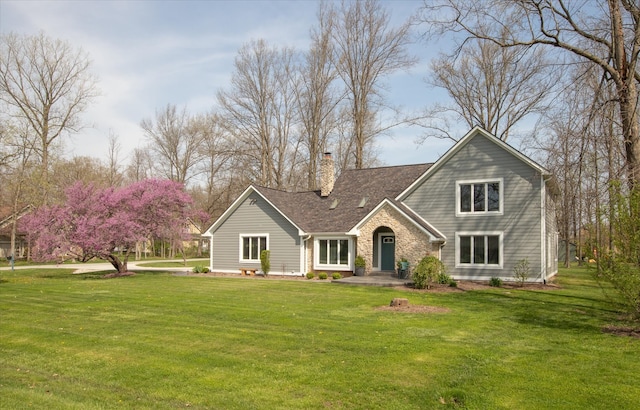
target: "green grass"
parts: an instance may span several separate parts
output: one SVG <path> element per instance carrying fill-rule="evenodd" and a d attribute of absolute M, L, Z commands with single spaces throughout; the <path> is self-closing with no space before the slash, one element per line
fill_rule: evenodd
<path fill-rule="evenodd" d="M 208 266 L 209 262 L 209 259 L 203 258 L 198 259 L 187 259 L 186 264 L 181 260 L 166 261 L 146 262 L 142 262 L 137 261 L 137 266 L 144 267 L 168 268 L 185 267 Z"/>
<path fill-rule="evenodd" d="M 562 289 L 547 291 L 500 289 L 443 293 L 427 293 L 384 288 L 356 287 L 309 281 L 172 276 L 155 272 L 142 272 L 135 276 L 104 280 L 95 275 L 71 275 L 69 270 L 40 270 L 0 271 L 0 408 L 97 409 L 206 408 L 245 409 L 254 408 L 433 409 L 461 408 L 478 409 L 637 409 L 640 386 L 640 339 L 603 333 L 602 328 L 620 319 L 619 306 L 610 301 L 586 270 L 562 270 L 558 279 Z M 393 297 L 407 297 L 412 305 L 425 305 L 449 308 L 448 313 L 410 314 L 375 309 L 389 303 Z"/>

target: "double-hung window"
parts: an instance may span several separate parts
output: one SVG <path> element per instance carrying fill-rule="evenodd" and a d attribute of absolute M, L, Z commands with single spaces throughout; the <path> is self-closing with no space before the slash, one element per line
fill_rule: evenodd
<path fill-rule="evenodd" d="M 260 255 L 262 251 L 268 249 L 268 235 L 264 234 L 260 234 L 256 235 L 240 235 L 240 248 L 241 261 L 248 262 L 260 262 Z"/>
<path fill-rule="evenodd" d="M 481 267 L 498 268 L 502 267 L 502 257 L 503 253 L 502 236 L 502 232 L 490 232 L 488 233 L 478 232 L 465 233 L 456 233 L 456 245 L 457 250 L 456 261 L 457 266 Z"/>
<path fill-rule="evenodd" d="M 320 238 L 315 240 L 317 252 L 315 252 L 316 258 L 316 267 L 321 268 L 342 268 L 349 269 L 350 239 L 330 238 Z"/>
<path fill-rule="evenodd" d="M 503 179 L 490 180 L 460 181 L 456 182 L 456 215 L 487 214 L 502 214 L 503 210 Z"/>

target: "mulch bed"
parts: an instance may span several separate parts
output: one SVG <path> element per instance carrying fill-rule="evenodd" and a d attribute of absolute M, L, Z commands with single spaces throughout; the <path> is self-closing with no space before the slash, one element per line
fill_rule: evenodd
<path fill-rule="evenodd" d="M 608 333 L 620 336 L 627 336 L 636 338 L 640 338 L 640 328 L 636 328 L 624 326 L 620 326 L 608 325 L 602 329 L 604 333 Z"/>
<path fill-rule="evenodd" d="M 417 305 L 413 305 L 409 304 L 404 306 L 383 306 L 376 308 L 376 310 L 385 311 L 389 311 L 405 313 L 422 313 L 426 314 L 433 313 L 449 313 L 450 309 L 448 308 L 435 306 Z"/>

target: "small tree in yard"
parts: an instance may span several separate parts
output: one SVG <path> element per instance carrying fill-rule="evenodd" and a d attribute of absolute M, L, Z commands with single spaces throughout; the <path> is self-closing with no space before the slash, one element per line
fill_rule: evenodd
<path fill-rule="evenodd" d="M 155 237 L 166 237 L 168 231 L 173 236 L 167 239 L 176 241 L 186 239 L 185 223 L 187 219 L 192 201 L 181 184 L 172 181 L 151 179 L 141 181 L 120 189 L 111 188 L 101 189 L 79 182 L 70 187 L 66 192 L 66 203 L 58 206 L 43 207 L 24 219 L 24 229 L 28 233 L 35 260 L 54 260 L 75 259 L 84 263 L 96 257 L 110 262 L 120 275 L 127 272 L 127 263 L 130 254 L 135 251 L 136 243 Z"/>
<path fill-rule="evenodd" d="M 270 263 L 270 251 L 268 250 L 262 250 L 260 256 L 261 268 L 263 273 L 265 277 L 268 276 L 270 269 L 271 264 Z"/>
<path fill-rule="evenodd" d="M 413 272 L 414 287 L 418 289 L 429 289 L 433 283 L 438 281 L 438 277 L 446 271 L 445 265 L 435 256 L 426 256 L 418 263 Z"/>
<path fill-rule="evenodd" d="M 530 268 L 528 259 L 523 259 L 518 261 L 516 265 L 514 266 L 513 271 L 513 275 L 516 282 L 521 286 L 527 281 L 530 275 Z"/>

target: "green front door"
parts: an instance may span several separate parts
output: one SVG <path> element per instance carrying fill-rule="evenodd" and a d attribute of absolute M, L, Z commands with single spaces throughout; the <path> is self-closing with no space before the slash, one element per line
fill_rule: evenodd
<path fill-rule="evenodd" d="M 394 271 L 395 267 L 395 236 L 381 236 L 381 270 L 386 271 Z"/>

